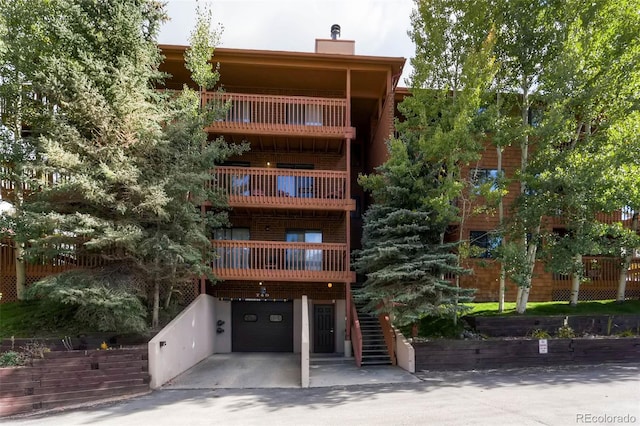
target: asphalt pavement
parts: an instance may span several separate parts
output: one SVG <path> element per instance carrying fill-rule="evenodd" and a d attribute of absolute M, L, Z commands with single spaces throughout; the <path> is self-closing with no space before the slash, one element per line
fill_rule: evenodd
<path fill-rule="evenodd" d="M 116 425 L 120 426 L 163 425 L 386 425 L 517 425 L 640 424 L 640 366 L 627 364 L 572 367 L 537 368 L 491 371 L 449 372 L 420 372 L 415 375 L 421 381 L 413 383 L 404 383 L 319 387 L 306 389 L 292 388 L 243 389 L 164 389 L 136 398 L 23 418 L 3 419 L 2 425 Z"/>

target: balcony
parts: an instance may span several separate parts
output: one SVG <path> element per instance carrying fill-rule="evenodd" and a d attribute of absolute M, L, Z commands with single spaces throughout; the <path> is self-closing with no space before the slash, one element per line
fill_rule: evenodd
<path fill-rule="evenodd" d="M 260 241 L 215 240 L 211 242 L 216 256 L 211 263 L 213 273 L 219 278 L 225 280 L 248 280 L 319 281 L 341 281 L 350 280 L 353 274 L 349 269 L 346 244 L 334 243 L 305 243 Z"/>
<path fill-rule="evenodd" d="M 354 203 L 346 193 L 346 186 L 347 172 L 341 171 L 284 169 L 236 167 L 220 166 L 213 171 L 214 178 L 211 184 L 223 189 L 228 197 L 230 207 L 242 207 L 288 209 L 292 208 L 305 209 L 338 210 L 351 210 L 356 209 Z"/>
<path fill-rule="evenodd" d="M 222 105 L 229 104 L 225 117 L 211 124 L 206 130 L 229 133 L 282 135 L 308 137 L 341 138 L 355 138 L 355 129 L 346 125 L 346 99 L 293 96 L 285 96 L 212 92 L 205 92 L 202 97 L 202 103 L 216 102 Z"/>

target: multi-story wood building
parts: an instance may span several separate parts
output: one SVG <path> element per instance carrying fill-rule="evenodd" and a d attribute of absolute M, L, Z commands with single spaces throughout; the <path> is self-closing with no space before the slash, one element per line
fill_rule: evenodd
<path fill-rule="evenodd" d="M 298 322 L 302 294 L 309 298 L 312 352 L 342 352 L 349 339 L 350 286 L 356 279 L 350 267 L 350 251 L 359 245 L 359 233 L 364 195 L 356 186 L 357 174 L 371 171 L 366 165 L 378 163 L 384 152 L 384 141 L 392 131 L 394 91 L 405 62 L 405 58 L 360 56 L 354 54 L 354 41 L 317 40 L 315 53 L 216 49 L 214 60 L 220 64 L 220 87 L 224 92 L 211 91 L 203 94 L 203 102 L 219 101 L 231 103 L 225 118 L 210 124 L 207 130 L 211 138 L 222 136 L 228 141 L 250 143 L 250 151 L 215 168 L 212 182 L 226 190 L 232 211 L 230 217 L 231 227 L 212 234 L 212 244 L 216 255 L 212 265 L 213 271 L 222 281 L 215 284 L 206 283 L 204 291 L 216 297 L 218 315 L 231 329 L 227 350 L 235 351 L 299 351 Z M 171 74 L 166 87 L 177 89 L 190 82 L 183 60 L 184 46 L 161 46 L 165 59 L 162 69 Z"/>

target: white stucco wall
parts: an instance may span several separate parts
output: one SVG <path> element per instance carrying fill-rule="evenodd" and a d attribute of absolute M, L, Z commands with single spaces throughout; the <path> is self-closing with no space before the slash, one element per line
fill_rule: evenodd
<path fill-rule="evenodd" d="M 293 316 L 294 320 L 293 329 L 293 353 L 301 353 L 301 348 L 302 316 L 302 299 L 293 299 Z M 306 301 L 306 295 L 305 298 Z"/>
<path fill-rule="evenodd" d="M 216 322 L 215 299 L 209 295 L 201 294 L 182 312 L 165 327 L 148 343 L 149 359 L 149 372 L 151 376 L 150 387 L 154 390 L 214 353 L 215 349 Z"/>
<path fill-rule="evenodd" d="M 413 347 L 405 337 L 398 330 L 394 330 L 396 337 L 396 349 L 397 365 L 411 373 L 415 373 L 415 351 Z"/>
<path fill-rule="evenodd" d="M 231 301 L 223 301 L 216 299 L 214 303 L 215 307 L 215 353 L 230 353 L 232 348 L 232 330 Z M 216 332 L 219 326 L 225 332 L 221 333 Z M 224 321 L 224 324 L 220 326 L 217 325 L 218 321 Z"/>
<path fill-rule="evenodd" d="M 299 316 L 301 325 L 300 329 L 301 355 L 301 388 L 308 388 L 310 384 L 310 349 L 309 316 L 309 305 L 307 302 L 307 296 L 302 295 L 301 305 L 301 311 Z"/>

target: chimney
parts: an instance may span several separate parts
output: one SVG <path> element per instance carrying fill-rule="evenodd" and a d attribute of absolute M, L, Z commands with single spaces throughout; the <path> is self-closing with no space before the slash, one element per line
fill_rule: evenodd
<path fill-rule="evenodd" d="M 315 46 L 315 53 L 330 54 L 355 55 L 355 41 L 351 40 L 337 40 L 341 33 L 341 27 L 337 24 L 333 24 L 331 27 L 331 39 L 316 39 Z"/>
<path fill-rule="evenodd" d="M 337 36 L 338 38 L 340 35 L 340 25 L 336 24 L 333 24 L 331 28 L 331 39 L 333 40 L 337 40 Z"/>

